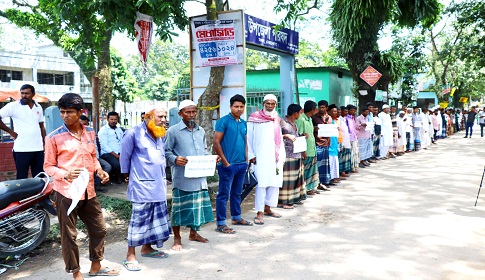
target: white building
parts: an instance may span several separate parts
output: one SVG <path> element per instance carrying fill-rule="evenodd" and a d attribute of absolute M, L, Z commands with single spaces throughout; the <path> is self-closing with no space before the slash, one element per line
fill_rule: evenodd
<path fill-rule="evenodd" d="M 70 92 L 80 94 L 86 103 L 92 103 L 92 89 L 90 84 L 85 75 L 81 72 L 80 68 L 72 58 L 61 49 L 53 45 L 40 46 L 36 55 L 0 51 L 0 87 L 18 89 L 25 83 L 30 83 L 36 88 L 36 92 L 47 97 L 52 101 L 57 101 L 64 94 Z"/>

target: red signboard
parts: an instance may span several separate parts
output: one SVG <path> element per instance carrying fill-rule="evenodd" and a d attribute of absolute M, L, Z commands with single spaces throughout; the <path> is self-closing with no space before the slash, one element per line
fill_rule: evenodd
<path fill-rule="evenodd" d="M 371 66 L 369 66 L 361 73 L 360 78 L 362 79 L 366 82 L 371 86 L 374 86 L 377 81 L 382 77 L 382 74 L 375 69 Z"/>

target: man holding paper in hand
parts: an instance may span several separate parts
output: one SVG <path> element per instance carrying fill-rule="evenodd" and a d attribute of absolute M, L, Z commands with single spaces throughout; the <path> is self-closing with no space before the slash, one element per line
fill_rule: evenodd
<path fill-rule="evenodd" d="M 195 123 L 197 111 L 195 102 L 189 100 L 185 100 L 180 103 L 178 115 L 183 118 L 180 122 L 168 129 L 165 142 L 165 148 L 166 158 L 171 168 L 172 174 L 172 184 L 173 190 L 171 214 L 170 218 L 174 234 L 174 243 L 171 250 L 179 251 L 182 250 L 182 245 L 180 231 L 180 227 L 183 226 L 190 228 L 189 240 L 205 243 L 209 241 L 197 233 L 201 226 L 214 220 L 207 184 L 206 177 L 192 178 L 185 177 L 185 167 L 188 162 L 187 156 L 199 156 L 210 155 L 207 149 L 205 133 L 204 129 Z"/>
<path fill-rule="evenodd" d="M 102 168 L 96 156 L 96 135 L 93 128 L 82 125 L 79 120 L 84 108 L 84 102 L 79 94 L 68 93 L 59 98 L 58 105 L 64 124 L 49 134 L 45 139 L 45 152 L 44 169 L 47 174 L 53 178 L 54 199 L 56 203 L 61 240 L 62 254 L 65 264 L 65 272 L 72 273 L 74 279 L 84 279 L 80 270 L 78 246 L 76 242 L 77 230 L 76 226 L 78 217 L 83 221 L 87 228 L 89 240 L 89 258 L 91 262 L 89 276 L 109 276 L 118 275 L 119 271 L 100 266 L 104 253 L 104 244 L 106 233 L 106 228 L 100 204 L 96 196 L 94 185 L 94 172 L 100 177 L 103 183 L 109 181 L 109 175 Z M 89 178 L 86 188 L 78 203 L 68 216 L 67 212 L 74 199 L 70 194 L 69 190 L 74 182 L 85 169 L 89 172 Z"/>
<path fill-rule="evenodd" d="M 304 170 L 302 158 L 302 152 L 306 152 L 306 148 L 302 151 L 298 149 L 295 145 L 299 136 L 298 130 L 296 125 L 296 121 L 300 116 L 301 106 L 297 104 L 289 104 L 287 111 L 287 116 L 284 117 L 281 123 L 281 127 L 284 145 L 286 154 L 286 158 L 283 167 L 283 185 L 279 192 L 278 203 L 278 207 L 286 209 L 293 209 L 293 204 L 304 204 L 301 200 L 306 199 L 306 191 L 304 185 Z"/>

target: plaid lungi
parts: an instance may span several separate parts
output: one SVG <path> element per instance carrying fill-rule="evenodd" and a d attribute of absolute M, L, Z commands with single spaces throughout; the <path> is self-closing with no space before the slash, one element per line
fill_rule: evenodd
<path fill-rule="evenodd" d="M 308 158 L 304 160 L 304 179 L 306 186 L 306 190 L 309 191 L 315 189 L 319 184 L 319 177 L 317 163 L 317 157 L 315 156 L 313 157 L 306 157 Z"/>
<path fill-rule="evenodd" d="M 355 141 L 351 142 L 351 163 L 352 169 L 357 169 L 359 164 L 360 159 L 359 150 L 359 145 L 358 141 Z"/>
<path fill-rule="evenodd" d="M 359 147 L 360 159 L 362 161 L 368 159 L 372 157 L 372 151 L 373 147 L 372 143 L 372 139 L 364 139 L 362 138 L 358 140 Z"/>
<path fill-rule="evenodd" d="M 132 202 L 132 213 L 128 231 L 128 247 L 134 247 L 144 245 L 146 244 L 155 245 L 159 248 L 162 248 L 164 242 L 168 240 L 171 233 L 171 228 L 166 201 L 161 202 L 139 203 Z"/>
<path fill-rule="evenodd" d="M 184 191 L 177 188 L 173 188 L 172 197 L 172 204 L 170 218 L 172 227 L 175 226 L 185 226 L 197 231 L 199 230 L 201 225 L 214 221 L 214 216 L 208 190 L 188 191 Z"/>
<path fill-rule="evenodd" d="M 306 198 L 306 190 L 303 185 L 304 183 L 304 171 L 302 162 L 301 158 L 286 158 L 283 168 L 283 184 L 279 191 L 278 204 L 287 204 L 291 205 L 297 203 Z"/>
<path fill-rule="evenodd" d="M 352 171 L 351 151 L 351 149 L 349 149 L 343 148 L 339 153 L 339 172 L 348 172 Z"/>
<path fill-rule="evenodd" d="M 320 183 L 325 185 L 329 184 L 330 179 L 330 173 L 329 152 L 329 147 L 327 146 L 318 146 L 316 147 L 317 157 L 317 163 Z"/>

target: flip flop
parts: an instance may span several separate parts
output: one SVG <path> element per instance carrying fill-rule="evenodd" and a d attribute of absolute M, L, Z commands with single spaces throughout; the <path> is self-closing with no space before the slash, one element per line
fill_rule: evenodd
<path fill-rule="evenodd" d="M 255 217 L 254 220 L 254 224 L 259 225 L 263 225 L 264 223 L 263 219 L 261 219 L 257 217 Z"/>
<path fill-rule="evenodd" d="M 279 214 L 274 212 L 270 212 L 272 213 L 264 213 L 265 216 L 273 217 L 274 218 L 280 218 L 283 216 Z"/>
<path fill-rule="evenodd" d="M 237 232 L 231 228 L 230 228 L 226 225 L 222 226 L 220 226 L 216 227 L 215 231 L 220 233 L 227 234 L 234 234 Z"/>
<path fill-rule="evenodd" d="M 168 257 L 168 254 L 160 251 L 153 251 L 153 252 L 146 254 L 141 254 L 142 257 L 152 258 L 163 259 Z"/>
<path fill-rule="evenodd" d="M 138 267 L 138 261 L 134 260 L 136 261 L 130 261 L 124 260 L 123 263 L 122 263 L 126 270 L 127 269 L 129 271 L 140 271 L 141 269 L 142 268 Z M 130 265 L 134 266 L 130 268 L 129 265 Z"/>
<path fill-rule="evenodd" d="M 277 208 L 288 209 L 294 209 L 294 207 L 290 205 L 280 205 L 278 206 L 277 207 Z"/>
<path fill-rule="evenodd" d="M 253 226 L 253 223 L 250 222 L 246 220 L 242 219 L 235 221 L 233 219 L 232 224 L 233 225 L 248 226 Z"/>
<path fill-rule="evenodd" d="M 97 276 L 117 276 L 119 275 L 119 271 L 106 267 L 102 269 L 101 269 L 94 273 L 90 272 L 89 273 L 88 275 L 92 277 Z"/>

